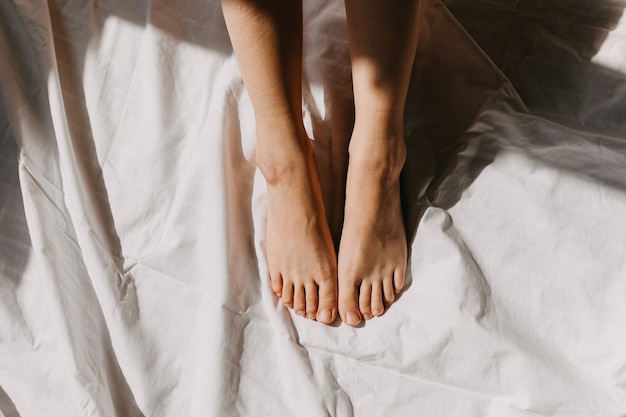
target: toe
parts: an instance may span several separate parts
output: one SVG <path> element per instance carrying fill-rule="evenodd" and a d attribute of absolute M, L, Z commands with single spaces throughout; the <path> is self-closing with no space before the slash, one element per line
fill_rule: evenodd
<path fill-rule="evenodd" d="M 282 278 L 281 274 L 271 274 L 270 277 L 270 283 L 272 291 L 279 299 L 281 297 L 283 284 Z"/>
<path fill-rule="evenodd" d="M 372 314 L 375 316 L 379 316 L 383 314 L 384 310 L 383 298 L 382 287 L 382 282 L 377 282 L 372 285 L 372 289 L 371 304 Z"/>
<path fill-rule="evenodd" d="M 294 288 L 294 301 L 293 306 L 295 313 L 301 316 L 305 316 L 306 308 L 305 291 L 303 285 L 296 285 Z"/>
<path fill-rule="evenodd" d="M 316 320 L 322 323 L 330 323 L 335 320 L 337 312 L 337 292 L 336 277 L 332 279 L 325 279 L 319 283 L 318 295 L 318 302 Z"/>
<path fill-rule="evenodd" d="M 340 280 L 339 293 L 339 311 L 343 322 L 349 325 L 354 326 L 358 325 L 362 320 L 358 304 L 358 286 L 354 281 L 346 282 L 343 280 L 344 284 L 341 284 L 342 280 Z"/>
<path fill-rule="evenodd" d="M 310 319 L 315 319 L 317 310 L 318 302 L 317 286 L 313 280 L 305 286 L 306 317 Z"/>
<path fill-rule="evenodd" d="M 281 298 L 283 303 L 285 307 L 292 308 L 293 306 L 294 300 L 294 296 L 293 292 L 294 290 L 293 283 L 289 282 L 283 282 L 283 285 L 281 294 Z"/>
<path fill-rule="evenodd" d="M 367 320 L 373 317 L 371 309 L 371 296 L 372 288 L 370 284 L 363 282 L 359 289 L 359 307 L 360 311 L 365 319 Z"/>
<path fill-rule="evenodd" d="M 402 290 L 404 286 L 405 282 L 406 268 L 398 268 L 394 271 L 394 275 L 393 280 L 395 293 L 400 293 Z"/>
<path fill-rule="evenodd" d="M 385 306 L 390 306 L 388 305 L 392 304 L 395 299 L 395 293 L 394 288 L 393 277 L 391 274 L 390 276 L 386 278 L 383 282 L 383 290 L 384 302 Z"/>

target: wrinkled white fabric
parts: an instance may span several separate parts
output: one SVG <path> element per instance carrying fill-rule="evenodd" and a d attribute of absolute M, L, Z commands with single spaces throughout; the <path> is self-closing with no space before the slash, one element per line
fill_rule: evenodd
<path fill-rule="evenodd" d="M 217 0 L 147 1 L 105 0 L 7 0 L 0 3 L 0 415 L 8 417 L 258 416 L 625 417 L 626 409 L 626 25 L 623 0 L 510 2 L 505 0 L 456 0 L 423 2 L 420 41 L 406 109 L 406 137 L 409 153 L 402 184 L 405 218 L 410 238 L 409 283 L 390 311 L 358 328 L 319 325 L 284 309 L 269 290 L 264 253 L 265 189 L 254 160 L 254 120 Z M 332 230 L 337 234 L 341 225 L 343 156 L 352 121 L 349 54 L 342 1 L 305 0 L 304 117 L 317 159 Z"/>

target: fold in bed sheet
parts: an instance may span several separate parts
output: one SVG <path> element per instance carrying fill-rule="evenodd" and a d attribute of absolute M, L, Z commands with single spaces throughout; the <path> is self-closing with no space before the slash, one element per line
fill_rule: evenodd
<path fill-rule="evenodd" d="M 503 417 L 540 416 L 626 417 L 626 31 L 623 1 L 476 1 L 422 2 L 421 38 L 407 104 L 406 133 L 409 155 L 402 183 L 406 221 L 410 236 L 409 284 L 391 310 L 356 330 L 345 325 L 325 326 L 298 317 L 281 307 L 269 290 L 263 249 L 265 205 L 264 184 L 254 163 L 254 120 L 216 0 L 152 1 L 55 1 L 13 0 L 0 2 L 0 414 L 7 417 L 62 416 L 364 416 Z M 345 146 L 353 118 L 345 17 L 341 1 L 305 1 L 304 116 L 317 158 L 332 230 L 340 230 Z"/>

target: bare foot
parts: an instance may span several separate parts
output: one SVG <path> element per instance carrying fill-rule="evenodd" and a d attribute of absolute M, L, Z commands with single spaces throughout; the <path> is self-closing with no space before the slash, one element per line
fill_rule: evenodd
<path fill-rule="evenodd" d="M 339 302 L 338 307 L 342 320 L 349 325 L 358 325 L 362 320 L 382 315 L 386 307 L 394 301 L 395 295 L 403 288 L 407 262 L 407 243 L 401 208 L 400 196 L 399 177 L 404 162 L 406 150 L 401 136 L 396 140 L 392 140 L 376 138 L 376 132 L 355 128 L 350 146 L 350 157 L 346 190 L 345 217 L 339 252 L 338 277 Z M 385 135 L 389 132 L 379 132 Z"/>
<path fill-rule="evenodd" d="M 325 323 L 331 323 L 337 317 L 337 264 L 335 251 L 325 214 L 317 171 L 308 139 L 302 132 L 298 141 L 289 143 L 298 143 L 303 146 L 279 146 L 256 153 L 260 168 L 267 181 L 268 209 L 266 241 L 266 249 L 271 287 L 276 296 L 280 298 L 286 307 L 291 308 L 299 315 Z M 278 135 L 291 133 L 273 129 L 258 129 L 258 134 Z"/>

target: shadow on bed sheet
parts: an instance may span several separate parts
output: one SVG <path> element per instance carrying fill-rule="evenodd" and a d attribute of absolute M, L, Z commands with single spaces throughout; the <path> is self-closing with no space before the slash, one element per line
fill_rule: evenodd
<path fill-rule="evenodd" d="M 446 0 L 445 4 L 480 48 L 470 43 L 465 34 L 451 30 L 449 26 L 442 33 L 437 21 L 443 14 L 425 14 L 426 42 L 421 42 L 415 67 L 414 81 L 407 106 L 409 157 L 405 170 L 403 194 L 405 198 L 409 238 L 414 236 L 422 212 L 433 201 L 447 209 L 457 203 L 463 192 L 504 147 L 515 147 L 553 166 L 578 173 L 582 163 L 591 166 L 590 177 L 612 186 L 625 184 L 617 180 L 615 170 L 604 170 L 597 149 L 612 140 L 597 135 L 618 138 L 608 146 L 621 148 L 626 142 L 619 139 L 626 136 L 626 74 L 606 68 L 591 61 L 621 17 L 626 4 L 622 1 L 604 0 L 592 4 L 575 0 L 560 2 L 523 1 L 519 2 L 492 1 Z M 503 137 L 496 140 L 479 140 L 477 156 L 465 169 L 465 182 L 450 195 L 438 199 L 438 187 L 457 166 L 459 154 L 475 139 L 462 135 L 497 94 L 506 101 L 507 111 L 519 118 L 528 115 L 525 133 L 531 135 L 532 116 L 539 116 L 540 123 L 550 124 L 543 132 L 553 132 L 553 136 L 539 142 L 528 136 L 519 138 Z M 562 152 L 546 152 L 548 148 L 559 143 L 565 133 L 559 125 L 577 130 L 581 134 L 567 133 L 568 146 L 561 147 Z M 429 34 L 438 44 L 428 42 Z"/>
<path fill-rule="evenodd" d="M 407 236 L 411 242 L 414 237 L 421 217 L 426 208 L 432 205 L 437 188 L 456 167 L 459 155 L 468 145 L 468 139 L 463 135 L 485 108 L 497 97 L 514 94 L 505 77 L 483 54 L 462 29 L 460 25 L 456 25 L 443 4 L 436 2 L 423 3 L 422 31 L 405 111 L 406 127 L 405 133 L 408 153 L 402 179 L 402 190 Z M 486 153 L 472 175 L 475 179 L 482 169 L 492 161 L 492 154 Z M 455 198 L 460 198 L 461 190 Z"/>
<path fill-rule="evenodd" d="M 573 128 L 621 137 L 626 134 L 626 74 L 607 68 L 592 61 L 595 55 L 599 52 L 609 33 L 615 29 L 624 12 L 625 0 L 601 0 L 590 2 L 575 0 L 558 1 L 554 0 L 493 1 L 443 0 L 452 13 L 484 51 L 510 80 L 524 102 L 533 113 Z"/>
<path fill-rule="evenodd" d="M 517 137 L 509 139 L 507 145 L 516 147 L 551 166 L 579 175 L 583 175 L 613 188 L 625 190 L 626 164 L 626 117 L 626 74 L 596 63 L 593 59 L 602 49 L 604 42 L 623 16 L 626 1 L 620 0 L 601 0 L 592 4 L 576 0 L 556 1 L 524 1 L 512 3 L 483 1 L 445 0 L 451 11 L 474 39 L 509 79 L 530 113 L 544 119 L 542 140 L 536 140 L 532 118 L 524 117 L 523 124 L 528 136 L 524 141 Z M 624 59 L 623 48 L 614 50 L 612 57 L 617 65 Z"/>
<path fill-rule="evenodd" d="M 5 132 L 0 143 L 0 248 L 2 255 L 2 267 L 0 277 L 4 282 L 0 282 L 0 297 L 5 287 L 9 286 L 13 288 L 18 287 L 30 256 L 31 248 L 31 243 L 25 216 L 23 199 L 18 180 L 18 152 L 16 143 L 8 128 L 2 125 L 6 120 L 0 120 L 0 130 Z M 0 103 L 0 113 L 3 109 L 1 101 Z"/>
<path fill-rule="evenodd" d="M 6 417 L 21 417 L 14 403 L 6 393 L 2 387 L 0 387 L 0 414 Z"/>
<path fill-rule="evenodd" d="M 182 0 L 173 2 L 161 0 L 145 0 L 126 2 L 111 0 L 97 1 L 97 15 L 101 22 L 105 22 L 109 17 L 120 18 L 142 27 L 151 25 L 180 41 L 195 44 L 203 48 L 218 52 L 223 55 L 232 55 L 232 47 L 226 29 L 219 0 Z M 86 12 L 91 11 L 86 7 L 76 7 L 76 9 L 82 9 Z M 74 2 L 84 4 L 89 2 Z"/>

